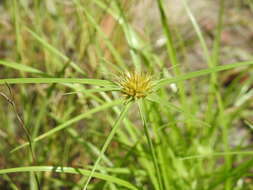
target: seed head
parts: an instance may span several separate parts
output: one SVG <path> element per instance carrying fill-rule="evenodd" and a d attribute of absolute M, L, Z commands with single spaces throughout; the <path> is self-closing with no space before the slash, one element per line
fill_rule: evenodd
<path fill-rule="evenodd" d="M 131 72 L 129 72 L 125 74 L 121 74 L 123 75 L 119 78 L 118 83 L 119 84 L 121 88 L 121 92 L 125 95 L 127 99 L 134 100 L 146 97 L 151 92 L 153 84 L 152 83 L 152 78 L 150 74 L 139 73 L 135 71 Z"/>

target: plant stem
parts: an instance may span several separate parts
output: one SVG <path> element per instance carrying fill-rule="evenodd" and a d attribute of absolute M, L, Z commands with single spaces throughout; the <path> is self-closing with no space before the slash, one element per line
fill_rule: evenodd
<path fill-rule="evenodd" d="M 131 102 L 126 105 L 125 106 L 120 114 L 119 118 L 118 118 L 114 124 L 114 125 L 112 129 L 103 146 L 96 161 L 90 174 L 89 175 L 87 180 L 84 186 L 83 190 L 86 190 L 94 174 L 96 169 L 97 169 L 98 165 L 102 158 L 104 154 L 107 149 L 107 148 L 111 142 L 116 132 L 119 127 L 121 122 L 125 117 L 130 107 L 131 103 Z"/>
<path fill-rule="evenodd" d="M 158 161 L 156 156 L 155 149 L 148 131 L 147 120 L 146 122 L 145 112 L 144 103 L 142 99 L 138 102 L 138 104 L 140 113 L 142 121 L 143 121 L 145 135 L 147 139 L 149 148 L 151 152 L 152 159 L 156 173 L 158 180 L 159 189 L 162 190 L 163 188 L 163 186 L 161 174 L 159 167 Z"/>

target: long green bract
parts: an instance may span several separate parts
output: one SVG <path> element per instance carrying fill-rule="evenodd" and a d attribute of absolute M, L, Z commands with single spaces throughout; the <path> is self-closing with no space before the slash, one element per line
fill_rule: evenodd
<path fill-rule="evenodd" d="M 106 87 L 110 87 L 115 86 L 111 81 L 105 80 L 94 79 L 76 78 L 9 78 L 5 79 L 0 79 L 0 84 L 7 84 L 5 83 L 12 84 L 43 84 L 62 83 L 73 83 L 86 84 L 102 86 Z"/>
<path fill-rule="evenodd" d="M 158 81 L 157 82 L 154 88 L 157 89 L 161 88 L 166 85 L 173 83 L 174 83 L 201 76 L 207 75 L 213 73 L 227 70 L 235 68 L 242 66 L 252 65 L 253 63 L 253 61 L 247 61 L 245 62 L 241 62 L 230 64 L 220 66 L 216 66 L 211 68 L 201 70 L 192 72 L 185 74 L 172 78 L 168 78 L 162 79 Z"/>
<path fill-rule="evenodd" d="M 90 171 L 85 169 L 68 167 L 56 166 L 31 166 L 27 167 L 21 167 L 15 168 L 1 169 L 0 171 L 0 175 L 3 174 L 17 173 L 24 172 L 49 172 L 66 173 L 73 174 L 86 175 L 86 176 L 90 174 L 92 172 Z M 94 172 L 93 176 L 96 178 L 110 182 L 123 186 L 129 189 L 136 190 L 137 190 L 137 188 L 128 182 L 119 178 L 112 176 L 95 172 Z"/>

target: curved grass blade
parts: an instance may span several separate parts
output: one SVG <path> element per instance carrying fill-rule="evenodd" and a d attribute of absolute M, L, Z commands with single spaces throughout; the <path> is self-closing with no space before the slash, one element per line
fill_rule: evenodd
<path fill-rule="evenodd" d="M 26 72 L 39 74 L 43 74 L 43 72 L 39 70 L 32 67 L 26 65 L 13 62 L 0 60 L 0 65 L 4 65 L 4 66 L 12 68 L 17 70 Z"/>
<path fill-rule="evenodd" d="M 247 61 L 245 62 L 241 62 L 230 64 L 220 66 L 216 66 L 211 68 L 201 70 L 192 72 L 179 76 L 172 78 L 168 78 L 162 79 L 158 81 L 157 82 L 154 88 L 156 90 L 163 87 L 164 86 L 169 84 L 178 82 L 194 78 L 201 76 L 207 75 L 213 73 L 214 73 L 231 69 L 236 68 L 242 66 L 252 65 L 253 63 L 253 61 Z"/>
<path fill-rule="evenodd" d="M 45 133 L 33 139 L 33 142 L 37 142 L 58 132 L 81 120 L 95 113 L 103 110 L 116 105 L 122 104 L 123 100 L 119 99 L 121 100 L 117 100 L 107 103 L 106 103 L 102 105 L 92 109 L 71 119 L 59 125 Z M 29 145 L 29 143 L 27 142 L 17 147 L 10 151 L 12 153 Z"/>
<path fill-rule="evenodd" d="M 90 175 L 91 171 L 83 169 L 77 168 L 68 167 L 54 166 L 31 166 L 29 167 L 20 167 L 16 168 L 2 169 L 0 170 L 0 174 L 18 173 L 21 172 L 50 172 L 65 173 L 82 175 L 86 175 L 86 176 Z M 112 176 L 95 172 L 94 172 L 93 176 L 96 178 L 103 180 L 120 185 L 129 189 L 136 190 L 138 190 L 135 186 L 128 182 L 119 178 Z"/>
<path fill-rule="evenodd" d="M 7 84 L 5 83 L 12 84 L 43 84 L 62 83 L 75 83 L 86 84 L 102 86 L 107 87 L 111 87 L 116 86 L 112 82 L 107 80 L 91 79 L 73 78 L 10 78 L 6 79 L 0 79 L 0 84 Z"/>
<path fill-rule="evenodd" d="M 132 103 L 131 102 L 126 105 L 125 106 L 122 111 L 119 117 L 114 124 L 111 131 L 104 144 L 96 161 L 90 174 L 89 175 L 87 180 L 84 186 L 83 190 L 86 190 L 90 182 L 90 181 L 94 175 L 96 168 L 97 170 L 98 165 L 104 154 L 106 150 L 110 143 L 111 143 L 112 139 L 117 131 L 117 130 L 119 127 L 121 122 L 125 117 Z"/>

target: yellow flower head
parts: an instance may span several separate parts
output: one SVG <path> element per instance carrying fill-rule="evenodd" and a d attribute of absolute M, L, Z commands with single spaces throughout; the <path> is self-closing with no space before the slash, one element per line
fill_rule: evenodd
<path fill-rule="evenodd" d="M 150 74 L 139 73 L 136 71 L 132 71 L 134 72 L 129 72 L 125 74 L 124 74 L 119 78 L 118 83 L 120 85 L 121 89 L 121 91 L 126 97 L 128 99 L 134 100 L 146 97 L 151 92 L 153 84 L 152 83 L 152 78 Z"/>

